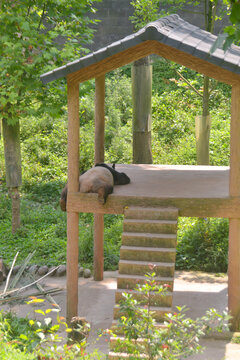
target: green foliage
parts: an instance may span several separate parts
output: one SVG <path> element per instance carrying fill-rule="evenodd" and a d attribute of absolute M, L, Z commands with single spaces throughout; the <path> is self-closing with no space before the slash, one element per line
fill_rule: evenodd
<path fill-rule="evenodd" d="M 168 285 L 158 286 L 155 280 L 155 273 L 151 272 L 145 276 L 145 284 L 137 286 L 136 291 L 143 296 L 141 302 L 137 301 L 131 291 L 124 293 L 124 297 L 120 304 L 120 314 L 122 314 L 115 329 L 107 331 L 115 338 L 113 351 L 120 353 L 128 353 L 130 359 L 137 359 L 144 354 L 149 359 L 157 359 L 155 358 L 170 360 L 184 358 L 203 351 L 202 347 L 199 343 L 199 339 L 213 330 L 221 332 L 228 329 L 227 324 L 229 317 L 225 311 L 223 314 L 218 314 L 215 309 L 209 309 L 204 316 L 195 320 L 187 317 L 185 313 L 186 307 L 177 307 L 177 312 L 166 314 L 165 328 L 156 326 L 154 318 L 154 313 L 150 310 L 153 294 L 158 293 L 159 297 L 166 295 Z M 119 332 L 123 338 L 116 337 Z M 153 270 L 150 264 L 150 271 Z M 140 307 L 143 303 L 145 307 Z"/>
<path fill-rule="evenodd" d="M 218 219 L 210 218 L 203 219 L 189 218 L 179 218 L 177 253 L 176 264 L 177 269 L 197 270 L 211 272 L 227 272 L 228 262 L 228 219 Z"/>
<path fill-rule="evenodd" d="M 160 16 L 159 15 L 159 5 L 160 1 L 158 0 L 135 0 L 130 2 L 134 9 L 134 11 L 133 15 L 129 17 L 130 20 L 134 26 L 134 27 L 136 31 L 142 28 L 147 24 L 150 22 L 157 20 Z"/>
<path fill-rule="evenodd" d="M 60 1 L 55 0 L 47 2 L 43 0 L 33 2 L 29 0 L 19 1 L 3 0 L 0 4 L 0 26 L 2 35 L 0 41 L 0 66 L 1 70 L 0 89 L 1 110 L 0 119 L 6 118 L 9 124 L 13 124 L 20 118 L 33 113 L 47 112 L 55 118 L 62 110 L 62 105 L 66 102 L 65 84 L 62 80 L 48 86 L 43 86 L 40 81 L 40 74 L 50 70 L 54 67 L 61 66 L 63 63 L 82 55 L 85 50 L 82 46 L 91 40 L 93 32 L 88 25 L 94 22 L 88 17 L 89 13 L 94 11 L 92 0 L 82 0 L 80 4 L 77 0 L 68 1 L 64 0 Z M 37 108 L 32 105 L 36 101 L 40 104 Z"/>
<path fill-rule="evenodd" d="M 228 6 L 229 12 L 229 19 L 232 25 L 226 26 L 224 30 L 225 34 L 221 34 L 221 35 L 225 35 L 227 36 L 222 36 L 222 38 L 220 38 L 220 45 L 222 45 L 224 50 L 228 50 L 226 49 L 233 43 L 234 43 L 239 46 L 240 42 L 240 4 L 239 0 L 224 0 L 223 2 Z"/>
<path fill-rule="evenodd" d="M 59 310 L 55 308 L 44 310 L 40 309 L 34 310 L 39 319 L 35 320 L 27 318 L 20 318 L 12 313 L 8 313 L 0 312 L 0 353 L 1 359 L 21 360 L 44 359 L 59 360 L 64 359 L 68 360 L 97 359 L 102 359 L 103 355 L 97 351 L 90 353 L 86 353 L 86 336 L 90 329 L 89 324 L 80 325 L 75 329 L 71 329 L 60 315 Z M 78 343 L 72 343 L 71 338 L 66 343 L 67 334 L 72 334 L 77 332 L 83 337 Z M 35 305 L 44 301 L 44 300 L 33 298 L 27 303 Z M 52 315 L 56 314 L 53 319 Z M 61 335 L 65 332 L 65 336 Z"/>
<path fill-rule="evenodd" d="M 5 184 L 5 172 L 3 166 L 3 145 L 0 140 L 0 158 L 1 180 L 0 203 L 0 253 L 4 255 L 5 261 L 10 264 L 16 251 L 20 251 L 18 262 L 26 258 L 29 252 L 36 251 L 33 263 L 55 265 L 66 262 L 66 214 L 60 211 L 59 204 L 60 193 L 67 180 L 67 118 L 65 112 L 62 117 L 54 120 L 48 116 L 38 117 L 27 117 L 21 121 L 21 131 L 23 174 L 21 209 L 21 227 L 13 236 L 11 232 L 11 207 Z M 158 61 L 154 60 L 155 74 L 153 78 L 154 85 L 152 113 L 152 142 L 153 160 L 155 164 L 196 164 L 195 119 L 201 106 L 201 98 L 178 78 L 172 64 L 162 60 Z M 106 94 L 105 161 L 111 163 L 131 163 L 132 156 L 131 141 L 131 119 L 132 115 L 131 80 L 127 74 L 117 71 L 108 75 L 106 81 Z M 210 229 L 212 246 L 208 247 L 208 267 L 203 262 L 202 247 L 198 257 L 198 244 L 194 249 L 194 242 L 203 243 L 204 231 L 198 232 L 198 221 L 190 221 L 189 228 L 184 226 L 186 219 L 179 221 L 179 245 L 177 266 L 182 269 L 191 269 L 191 255 L 195 255 L 194 269 L 199 269 L 219 272 L 226 268 L 227 255 L 226 238 L 227 231 L 218 235 L 214 220 L 210 220 L 208 225 Z M 229 165 L 230 121 L 230 87 L 224 84 L 214 83 L 210 104 L 212 124 L 210 136 L 210 165 Z M 81 139 L 80 150 L 80 171 L 85 170 L 94 164 L 94 83 L 88 82 L 82 90 L 80 104 Z M 122 216 L 105 215 L 105 269 L 115 269 L 118 263 L 122 224 Z M 93 258 L 93 219 L 91 214 L 80 214 L 79 237 L 79 261 L 82 266 L 92 266 Z M 202 78 L 192 71 L 177 67 L 192 83 L 198 91 L 202 91 Z M 192 240 L 191 247 L 188 247 L 191 233 L 199 233 L 198 240 Z M 224 226 L 225 220 L 217 220 L 220 226 Z M 214 260 L 220 247 L 219 258 Z M 157 72 L 165 75 L 157 77 Z"/>

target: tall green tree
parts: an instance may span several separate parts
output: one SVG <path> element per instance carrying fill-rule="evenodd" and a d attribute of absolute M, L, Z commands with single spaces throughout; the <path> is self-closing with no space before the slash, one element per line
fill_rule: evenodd
<path fill-rule="evenodd" d="M 20 125 L 21 118 L 31 115 L 39 116 L 45 111 L 51 116 L 57 116 L 61 113 L 66 100 L 64 80 L 57 81 L 47 86 L 43 86 L 40 81 L 40 74 L 46 72 L 67 62 L 83 55 L 86 50 L 84 46 L 92 40 L 93 32 L 89 26 L 93 21 L 89 19 L 88 14 L 95 11 L 93 5 L 95 1 L 87 0 L 13 0 L 0 0 L 0 67 L 1 71 L 0 84 L 0 119 L 3 125 L 4 148 L 7 186 L 13 200 L 13 219 L 12 224 L 14 233 L 20 224 L 20 206 L 19 187 L 21 183 Z"/>

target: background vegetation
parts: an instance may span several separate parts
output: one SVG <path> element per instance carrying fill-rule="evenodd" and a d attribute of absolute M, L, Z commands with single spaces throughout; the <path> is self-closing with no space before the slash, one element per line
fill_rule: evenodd
<path fill-rule="evenodd" d="M 2 141 L 0 141 L 0 223 L 0 255 L 10 264 L 16 252 L 20 250 L 19 263 L 30 251 L 37 250 L 33 263 L 55 265 L 66 261 L 66 214 L 60 211 L 59 196 L 67 178 L 67 118 L 66 109 L 64 113 L 60 118 L 40 117 L 27 117 L 21 121 L 21 134 L 23 178 L 21 209 L 21 228 L 13 235 L 11 231 L 11 210 L 5 182 L 5 178 Z M 202 77 L 194 72 L 158 58 L 153 58 L 153 122 L 152 126 L 153 132 L 152 150 L 154 164 L 196 164 L 195 129 L 195 117 L 201 110 L 201 98 L 182 80 L 176 75 L 176 69 L 182 73 L 198 91 L 202 91 Z M 187 218 L 179 220 L 177 268 L 220 272 L 227 271 L 228 221 L 223 219 L 198 219 Z M 132 115 L 130 66 L 128 66 L 107 75 L 106 83 L 106 162 L 114 163 L 131 163 L 132 156 L 131 131 Z M 210 138 L 210 165 L 229 165 L 230 88 L 226 85 L 215 83 L 210 98 L 210 107 L 212 122 Z M 93 121 L 94 117 L 94 82 L 87 82 L 81 86 L 80 114 L 81 128 L 80 170 L 86 169 L 93 165 L 94 153 Z M 117 267 L 122 228 L 122 216 L 105 215 L 105 269 L 113 269 Z M 93 243 L 92 239 L 93 223 L 91 214 L 80 214 L 79 227 L 80 231 L 79 244 L 80 248 L 79 259 L 81 265 L 92 266 Z"/>

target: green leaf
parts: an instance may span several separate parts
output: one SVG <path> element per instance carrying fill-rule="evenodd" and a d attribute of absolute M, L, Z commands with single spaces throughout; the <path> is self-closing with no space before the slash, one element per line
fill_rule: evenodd
<path fill-rule="evenodd" d="M 25 334 L 21 334 L 20 337 L 20 339 L 28 341 L 26 340 L 29 340 L 27 336 Z"/>
<path fill-rule="evenodd" d="M 232 10 L 230 16 L 230 21 L 233 23 L 231 24 L 235 24 L 239 22 L 240 22 L 240 3 L 234 3 L 232 7 Z"/>
<path fill-rule="evenodd" d="M 35 310 L 35 312 L 40 314 L 45 315 L 45 312 L 43 311 L 44 310 L 39 309 Z"/>

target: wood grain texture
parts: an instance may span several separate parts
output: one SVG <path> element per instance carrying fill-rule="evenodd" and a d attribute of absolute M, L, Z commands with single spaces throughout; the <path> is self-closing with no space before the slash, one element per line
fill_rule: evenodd
<path fill-rule="evenodd" d="M 71 193 L 69 196 L 69 206 L 72 211 L 83 212 L 106 214 L 123 214 L 125 206 L 150 206 L 154 207 L 161 206 L 172 206 L 179 209 L 179 216 L 188 217 L 224 217 L 222 218 L 240 217 L 240 197 L 233 198 L 229 197 L 223 198 L 165 198 L 130 196 L 121 196 L 113 194 L 109 196 L 106 204 L 102 205 L 98 203 L 96 194 L 89 194 Z"/>
<path fill-rule="evenodd" d="M 104 162 L 104 138 L 105 116 L 105 75 L 102 75 L 102 76 L 95 79 L 95 164 L 100 162 Z"/>
<path fill-rule="evenodd" d="M 78 242 L 79 232 L 78 228 L 79 218 L 79 214 L 75 212 L 68 211 L 67 216 L 67 295 L 66 316 L 67 322 L 69 326 L 72 318 L 78 315 Z"/>
<path fill-rule="evenodd" d="M 78 225 L 79 221 L 78 220 L 79 216 L 77 212 L 72 211 L 71 206 L 70 209 L 67 202 L 67 307 L 66 311 L 67 321 L 69 325 L 73 316 L 78 316 L 78 240 L 79 234 Z M 68 84 L 68 162 L 68 191 L 78 191 L 79 187 L 79 84 L 75 83 Z"/>
<path fill-rule="evenodd" d="M 103 280 L 104 262 L 104 215 L 98 213 L 97 215 L 95 212 L 94 217 L 94 279 L 95 281 L 99 281 Z"/>
<path fill-rule="evenodd" d="M 211 63 L 206 60 L 199 59 L 193 55 L 188 54 L 178 49 L 173 48 L 164 44 L 159 43 L 155 41 L 154 53 L 157 55 L 162 56 L 166 58 L 179 64 L 183 65 L 204 75 L 208 76 L 217 80 L 231 85 L 234 84 L 238 84 L 240 81 L 240 76 L 225 69 L 217 65 Z"/>
<path fill-rule="evenodd" d="M 231 84 L 236 84 L 240 82 L 240 76 L 217 65 L 213 64 L 206 60 L 199 59 L 193 55 L 184 52 L 180 50 L 158 42 L 158 41 L 149 40 L 104 59 L 80 70 L 68 75 L 68 80 L 71 81 L 83 82 L 92 78 L 98 77 L 108 72 L 139 59 L 152 54 L 156 54 L 174 62 L 185 66 L 198 72 L 213 78 L 219 81 Z"/>
<path fill-rule="evenodd" d="M 231 196 L 240 196 L 240 84 L 239 84 L 232 87 L 231 122 L 231 129 L 230 154 L 230 175 L 229 190 Z"/>
<path fill-rule="evenodd" d="M 104 138 L 105 116 L 105 74 L 95 79 L 95 164 L 98 163 L 104 162 Z M 104 262 L 104 214 L 94 214 L 94 278 L 95 281 L 99 281 L 103 280 Z"/>
<path fill-rule="evenodd" d="M 235 331 L 239 331 L 240 321 L 240 219 L 229 219 L 229 253 L 228 276 L 228 307 L 230 314 L 234 317 L 230 320 L 231 326 L 231 330 Z"/>
<path fill-rule="evenodd" d="M 78 191 L 79 185 L 79 83 L 68 83 L 68 89 L 67 93 L 68 101 L 68 191 Z"/>

